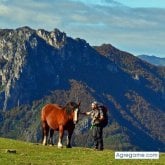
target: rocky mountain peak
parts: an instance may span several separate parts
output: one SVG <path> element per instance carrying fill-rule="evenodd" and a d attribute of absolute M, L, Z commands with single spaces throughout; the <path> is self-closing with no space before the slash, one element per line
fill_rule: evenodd
<path fill-rule="evenodd" d="M 9 29 L 0 30 L 0 109 L 6 110 L 12 107 L 17 106 L 17 103 L 22 104 L 31 102 L 35 98 L 40 98 L 50 91 L 56 88 L 59 84 L 61 77 L 63 77 L 60 86 L 65 86 L 64 82 L 67 76 L 65 69 L 65 67 L 71 68 L 70 72 L 75 73 L 77 68 L 76 63 L 80 63 L 85 60 L 87 65 L 90 61 L 88 49 L 93 49 L 83 41 L 85 40 L 75 40 L 70 38 L 66 36 L 66 34 L 57 29 L 50 32 L 42 29 L 34 30 L 28 27 L 21 27 L 13 30 Z M 66 74 L 66 76 L 60 76 L 60 74 Z M 49 80 L 52 83 L 48 83 Z M 73 64 L 71 63 L 76 60 Z"/>
<path fill-rule="evenodd" d="M 3 105 L 2 104 L 1 107 L 3 106 L 3 109 L 5 110 L 7 106 L 8 98 L 10 98 L 11 90 L 15 85 L 16 81 L 20 78 L 20 75 L 22 71 L 22 69 L 25 63 L 26 53 L 26 43 L 29 39 L 32 34 L 35 32 L 31 30 L 31 29 L 27 27 L 23 27 L 15 30 L 1 30 L 0 33 L 0 58 L 1 64 L 0 73 L 0 77 L 1 83 L 0 81 L 1 89 L 1 94 L 4 101 L 3 100 Z"/>
<path fill-rule="evenodd" d="M 62 32 L 59 31 L 61 30 L 55 29 L 54 30 L 54 31 L 49 32 L 42 29 L 40 29 L 36 31 L 37 34 L 46 41 L 47 41 L 47 43 L 54 47 L 59 48 L 63 47 L 66 41 L 66 33 Z"/>

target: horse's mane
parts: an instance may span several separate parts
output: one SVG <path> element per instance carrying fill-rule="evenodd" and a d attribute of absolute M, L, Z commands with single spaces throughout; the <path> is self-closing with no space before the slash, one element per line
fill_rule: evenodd
<path fill-rule="evenodd" d="M 66 109 L 66 112 L 69 116 L 72 112 L 74 108 L 75 109 L 78 105 L 74 102 L 68 102 L 64 108 Z"/>
<path fill-rule="evenodd" d="M 63 109 L 64 107 L 58 104 L 54 104 L 52 105 L 58 109 Z"/>

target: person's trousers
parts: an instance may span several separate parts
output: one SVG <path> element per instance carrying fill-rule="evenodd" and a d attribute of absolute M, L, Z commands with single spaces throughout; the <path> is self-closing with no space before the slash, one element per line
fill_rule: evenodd
<path fill-rule="evenodd" d="M 93 133 L 94 143 L 94 147 L 97 149 L 101 149 L 102 151 L 103 147 L 103 135 L 102 137 L 103 132 L 103 128 L 99 126 L 94 126 L 93 129 Z"/>

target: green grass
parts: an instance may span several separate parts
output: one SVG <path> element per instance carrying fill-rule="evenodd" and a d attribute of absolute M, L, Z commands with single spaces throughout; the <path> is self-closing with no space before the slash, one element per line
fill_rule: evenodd
<path fill-rule="evenodd" d="M 87 148 L 74 147 L 70 149 L 65 148 L 59 149 L 55 146 L 52 147 L 48 146 L 43 146 L 40 144 L 27 143 L 25 142 L 8 139 L 0 138 L 0 165 L 102 165 L 119 164 L 117 165 L 123 164 L 121 165 L 135 164 L 139 165 L 140 164 L 163 164 L 164 161 L 165 163 L 165 154 L 163 153 L 160 154 L 160 159 L 158 160 L 115 160 L 115 152 L 111 150 L 97 151 Z M 16 150 L 16 153 L 7 153 L 6 150 Z"/>

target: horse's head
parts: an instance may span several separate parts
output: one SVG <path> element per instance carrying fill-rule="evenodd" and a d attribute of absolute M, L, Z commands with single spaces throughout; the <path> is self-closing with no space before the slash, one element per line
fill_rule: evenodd
<path fill-rule="evenodd" d="M 80 105 L 80 101 L 78 104 L 74 102 L 69 102 L 68 104 L 67 102 L 66 109 L 66 110 L 68 114 L 71 113 L 72 114 L 72 118 L 75 125 L 78 121 L 78 119 L 80 108 L 79 109 Z"/>

